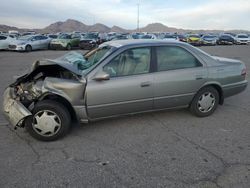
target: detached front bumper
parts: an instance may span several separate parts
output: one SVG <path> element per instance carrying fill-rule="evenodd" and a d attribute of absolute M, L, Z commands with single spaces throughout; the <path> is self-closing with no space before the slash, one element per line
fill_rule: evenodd
<path fill-rule="evenodd" d="M 14 93 L 14 89 L 10 87 L 6 89 L 4 93 L 3 104 L 3 111 L 6 118 L 13 126 L 20 126 L 23 120 L 27 117 L 32 115 L 31 113 L 22 103 L 15 99 L 16 97 Z"/>

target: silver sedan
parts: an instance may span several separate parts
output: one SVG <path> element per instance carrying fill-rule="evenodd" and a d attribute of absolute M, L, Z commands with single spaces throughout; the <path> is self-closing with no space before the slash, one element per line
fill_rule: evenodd
<path fill-rule="evenodd" d="M 50 41 L 53 40 L 45 36 L 41 35 L 25 35 L 27 36 L 23 36 L 14 41 L 10 44 L 9 45 L 9 50 L 20 51 L 25 51 L 29 52 L 33 50 L 48 49 L 49 47 Z"/>
<path fill-rule="evenodd" d="M 38 139 L 46 141 L 58 139 L 67 133 L 73 120 L 85 123 L 110 117 L 175 108 L 189 108 L 192 113 L 199 117 L 205 117 L 211 115 L 216 109 L 218 105 L 222 105 L 225 98 L 240 93 L 247 87 L 246 72 L 246 66 L 242 61 L 212 56 L 186 43 L 171 41 L 143 40 L 121 40 L 105 43 L 84 55 L 76 52 L 71 52 L 57 59 L 37 61 L 32 67 L 32 71 L 20 77 L 5 90 L 3 106 L 6 117 L 15 127 L 25 127 L 32 136 Z"/>

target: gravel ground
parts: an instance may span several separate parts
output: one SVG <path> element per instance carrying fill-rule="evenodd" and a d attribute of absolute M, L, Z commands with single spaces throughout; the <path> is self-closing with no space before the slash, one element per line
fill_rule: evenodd
<path fill-rule="evenodd" d="M 224 105 L 219 107 L 212 116 L 205 118 L 198 118 L 191 115 L 187 109 L 143 114 L 101 121 L 93 123 L 75 126 L 69 135 L 62 139 L 54 142 L 46 143 L 35 140 L 23 129 L 13 130 L 0 114 L 0 187 L 85 187 L 120 187 L 157 187 L 218 188 L 250 188 L 250 86 L 246 91 L 236 96 L 226 99 Z M 29 68 L 32 62 L 41 58 L 55 58 L 67 52 L 65 51 L 37 51 L 32 53 L 0 52 L 0 89 L 1 103 L 4 88 L 13 81 L 13 76 L 19 74 Z M 250 45 L 246 46 L 228 46 L 200 47 L 205 51 L 214 55 L 239 59 L 245 62 L 248 68 L 248 76 L 250 68 Z"/>

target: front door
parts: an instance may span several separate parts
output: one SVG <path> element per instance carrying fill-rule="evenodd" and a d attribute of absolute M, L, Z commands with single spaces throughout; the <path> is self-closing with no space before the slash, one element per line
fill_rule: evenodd
<path fill-rule="evenodd" d="M 110 79 L 105 81 L 101 81 L 89 80 L 86 88 L 87 106 L 88 115 L 92 119 L 100 118 L 124 114 L 133 113 L 144 111 L 152 110 L 153 106 L 153 73 L 150 73 L 151 48 L 144 47 L 142 48 L 136 48 L 127 50 L 121 53 L 103 66 L 102 70 L 110 75 Z"/>

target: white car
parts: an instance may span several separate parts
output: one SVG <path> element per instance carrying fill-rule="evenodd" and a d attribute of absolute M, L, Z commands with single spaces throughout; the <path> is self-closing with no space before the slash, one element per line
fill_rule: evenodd
<path fill-rule="evenodd" d="M 16 39 L 14 38 L 13 38 L 7 35 L 0 35 L 0 50 L 4 50 L 8 49 L 9 45 Z"/>
<path fill-rule="evenodd" d="M 247 34 L 239 34 L 235 36 L 235 40 L 236 44 L 248 44 L 249 42 L 249 38 Z"/>

